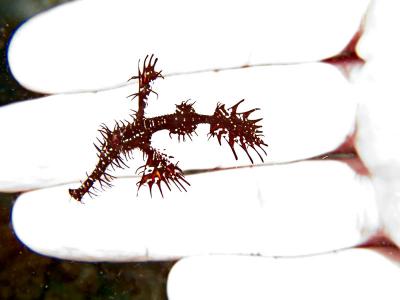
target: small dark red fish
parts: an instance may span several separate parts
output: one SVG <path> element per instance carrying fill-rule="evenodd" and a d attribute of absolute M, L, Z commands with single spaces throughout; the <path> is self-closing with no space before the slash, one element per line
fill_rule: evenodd
<path fill-rule="evenodd" d="M 158 59 L 153 56 L 146 56 L 141 69 L 139 60 L 138 75 L 129 79 L 139 79 L 139 88 L 137 92 L 129 96 L 133 99 L 138 99 L 138 111 L 132 115 L 132 122 L 124 121 L 116 121 L 113 130 L 101 123 L 99 131 L 102 136 L 102 140 L 98 139 L 99 144 L 94 144 L 98 152 L 98 162 L 95 168 L 81 184 L 79 188 L 69 190 L 70 195 L 80 202 L 85 194 L 92 196 L 107 187 L 112 187 L 111 180 L 116 178 L 107 172 L 108 167 L 117 168 L 127 167 L 125 160 L 130 159 L 133 150 L 139 148 L 147 162 L 136 171 L 142 177 L 137 184 L 139 189 L 146 184 L 152 194 L 152 187 L 156 184 L 162 196 L 162 182 L 171 190 L 171 184 L 175 185 L 178 189 L 186 191 L 185 185 L 190 185 L 184 177 L 183 171 L 174 163 L 170 162 L 171 157 L 152 147 L 151 142 L 152 135 L 156 132 L 162 130 L 168 130 L 170 135 L 177 134 L 179 140 L 187 138 L 191 139 L 198 125 L 203 123 L 210 125 L 209 138 L 216 137 L 220 145 L 222 138 L 227 141 L 236 159 L 238 159 L 234 146 L 239 145 L 246 153 L 252 164 L 253 160 L 249 152 L 250 147 L 254 150 L 263 162 L 262 154 L 267 155 L 263 147 L 268 146 L 263 140 L 261 125 L 256 124 L 262 119 L 249 119 L 250 114 L 259 109 L 254 109 L 244 112 L 238 112 L 238 107 L 244 100 L 240 101 L 231 107 L 226 109 L 224 104 L 218 103 L 213 115 L 204 115 L 195 113 L 194 103 L 183 102 L 176 106 L 176 111 L 172 114 L 148 118 L 143 115 L 150 93 L 156 94 L 152 89 L 151 85 L 157 78 L 163 78 L 160 71 L 154 70 Z M 98 187 L 94 186 L 97 181 Z M 257 149 L 262 150 L 261 154 Z"/>

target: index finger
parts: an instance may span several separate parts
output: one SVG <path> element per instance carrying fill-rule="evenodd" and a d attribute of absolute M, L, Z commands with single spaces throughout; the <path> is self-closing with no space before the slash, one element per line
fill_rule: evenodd
<path fill-rule="evenodd" d="M 21 26 L 10 44 L 8 56 L 12 72 L 19 82 L 27 88 L 45 93 L 96 90 L 119 86 L 132 76 L 132 70 L 136 70 L 138 58 L 152 52 L 163 59 L 163 68 L 170 74 L 183 72 L 236 67 L 261 64 L 292 63 L 318 61 L 339 54 L 358 30 L 363 15 L 369 0 L 345 1 L 320 1 L 316 0 L 296 1 L 209 1 L 192 2 L 188 5 L 180 1 L 120 1 L 75 1 L 58 7 L 33 18 Z"/>

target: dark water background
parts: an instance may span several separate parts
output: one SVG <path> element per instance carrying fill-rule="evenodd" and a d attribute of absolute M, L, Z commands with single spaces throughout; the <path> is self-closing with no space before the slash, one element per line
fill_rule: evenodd
<path fill-rule="evenodd" d="M 166 299 L 166 277 L 174 262 L 128 263 L 81 263 L 55 259 L 41 256 L 31 251 L 18 241 L 14 234 L 10 220 L 10 216 L 13 204 L 19 194 L 10 194 L 0 193 L 0 299 L 120 299 L 155 300 Z M 6 55 L 8 42 L 13 33 L 19 25 L 30 17 L 38 13 L 69 0 L 0 0 L 0 106 L 23 100 L 34 99 L 42 95 L 25 90 L 14 80 L 8 68 Z M 11 125 L 7 130 L 12 130 Z"/>

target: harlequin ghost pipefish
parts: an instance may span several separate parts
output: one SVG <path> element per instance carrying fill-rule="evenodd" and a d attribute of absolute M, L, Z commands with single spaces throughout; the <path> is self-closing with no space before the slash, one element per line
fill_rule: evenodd
<path fill-rule="evenodd" d="M 185 142 L 185 136 L 191 140 L 199 123 L 209 124 L 210 130 L 208 134 L 209 138 L 216 137 L 221 146 L 222 138 L 226 140 L 231 149 L 236 160 L 238 159 L 234 146 L 238 145 L 245 151 L 252 164 L 253 160 L 249 152 L 250 147 L 257 153 L 263 163 L 263 155 L 267 155 L 263 147 L 269 146 L 263 141 L 262 126 L 257 123 L 262 119 L 249 119 L 250 114 L 259 109 L 256 108 L 243 112 L 238 112 L 238 108 L 244 99 L 227 109 L 224 104 L 218 103 L 213 115 L 204 115 L 196 113 L 193 102 L 185 101 L 177 105 L 174 113 L 150 118 L 145 118 L 145 110 L 150 94 L 157 94 L 151 87 L 152 83 L 159 78 L 164 78 L 160 71 L 156 71 L 155 67 L 158 60 L 153 55 L 145 57 L 141 69 L 139 59 L 138 68 L 138 75 L 133 77 L 128 80 L 138 79 L 138 92 L 128 96 L 138 100 L 138 110 L 131 115 L 133 121 L 115 121 L 115 126 L 111 129 L 104 124 L 100 125 L 99 131 L 103 140 L 98 139 L 99 144 L 94 144 L 97 151 L 98 162 L 91 174 L 86 174 L 87 176 L 79 188 L 69 190 L 69 194 L 79 202 L 87 194 L 91 196 L 95 195 L 106 187 L 112 187 L 111 180 L 116 178 L 107 171 L 108 167 L 117 168 L 127 168 L 126 160 L 131 159 L 132 151 L 136 149 L 141 150 L 146 163 L 135 171 L 142 178 L 137 182 L 138 190 L 144 185 L 148 185 L 151 195 L 153 185 L 156 184 L 163 197 L 162 182 L 170 191 L 172 183 L 181 191 L 186 191 L 185 185 L 191 186 L 185 178 L 183 171 L 177 164 L 170 161 L 173 157 L 161 152 L 157 149 L 153 148 L 151 143 L 152 135 L 161 130 L 168 130 L 170 138 L 174 133 Z M 94 186 L 97 181 L 98 187 Z"/>

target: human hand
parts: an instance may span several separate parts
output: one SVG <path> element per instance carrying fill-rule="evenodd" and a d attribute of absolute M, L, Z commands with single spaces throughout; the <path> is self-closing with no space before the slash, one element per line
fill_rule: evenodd
<path fill-rule="evenodd" d="M 297 256 L 331 251 L 359 245 L 377 231 L 379 223 L 373 188 L 369 178 L 356 173 L 343 162 L 328 160 L 304 161 L 286 165 L 271 165 L 275 163 L 298 161 L 330 152 L 340 146 L 354 129 L 356 107 L 354 87 L 346 81 L 335 67 L 316 62 L 337 54 L 356 31 L 367 3 L 360 1 L 345 12 L 323 12 L 323 7 L 319 7 L 320 14 L 312 15 L 321 26 L 309 28 L 309 23 L 304 24 L 301 6 L 293 10 L 290 23 L 275 17 L 288 10 L 273 3 L 265 12 L 238 5 L 226 17 L 223 27 L 218 26 L 223 6 L 210 8 L 210 4 L 201 3 L 201 7 L 179 7 L 179 16 L 172 17 L 161 3 L 151 10 L 144 4 L 137 3 L 139 15 L 132 17 L 131 2 L 96 3 L 80 1 L 61 7 L 23 25 L 10 47 L 10 62 L 13 73 L 22 84 L 34 90 L 56 94 L 47 98 L 1 108 L 1 122 L 12 123 L 16 115 L 23 116 L 24 122 L 1 135 L 13 147 L 1 149 L 3 190 L 34 190 L 20 196 L 13 210 L 13 225 L 20 239 L 32 249 L 43 254 L 69 259 L 122 261 L 168 259 L 201 254 L 229 254 L 273 256 Z M 79 180 L 96 164 L 93 145 L 99 123 L 127 118 L 134 103 L 124 98 L 137 88 L 122 83 L 136 73 L 137 59 L 148 53 L 156 53 L 165 74 L 249 65 L 287 62 L 293 64 L 286 66 L 280 65 L 170 76 L 154 86 L 160 98 L 151 100 L 146 111 L 149 115 L 169 114 L 180 101 L 190 98 L 196 101 L 196 110 L 211 112 L 218 101 L 233 104 L 245 97 L 247 108 L 261 107 L 266 142 L 270 145 L 266 165 L 255 168 L 229 169 L 249 164 L 243 152 L 236 163 L 226 144 L 221 149 L 216 141 L 206 141 L 207 128 L 199 128 L 199 136 L 191 143 L 179 143 L 161 132 L 153 142 L 174 156 L 184 170 L 221 167 L 228 170 L 186 176 L 191 185 L 186 194 L 175 191 L 165 193 L 165 199 L 154 193 L 152 200 L 144 189 L 136 196 L 136 178 L 123 178 L 115 181 L 116 186 L 82 205 L 71 200 L 67 191 L 76 184 L 52 186 Z M 202 270 L 193 257 L 178 264 L 169 286 L 170 297 L 177 300 L 191 286 L 181 281 L 188 274 L 182 264 Z M 225 257 L 204 257 L 216 267 L 227 260 L 254 271 L 261 269 L 270 274 L 268 258 Z M 249 277 L 240 282 L 248 282 L 256 293 L 262 283 Z M 141 157 L 136 154 L 130 170 L 142 164 Z M 328 265 L 337 258 L 334 254 L 321 258 Z M 240 16 L 262 13 L 262 17 L 253 17 L 240 22 Z M 147 28 L 138 32 L 136 24 L 143 24 L 151 18 Z M 199 9 L 212 13 L 206 23 Z M 240 276 L 240 267 L 234 272 L 228 268 L 223 271 Z M 344 255 L 351 258 L 360 255 L 354 250 Z M 276 263 L 278 270 L 285 270 L 286 262 Z M 306 272 L 307 264 L 300 263 L 297 269 Z M 350 259 L 349 265 L 355 273 L 360 272 Z M 39 47 L 27 48 L 32 38 Z M 366 254 L 366 263 L 375 260 Z M 341 15 L 342 24 L 333 23 Z M 294 276 L 287 286 L 300 278 Z M 74 24 L 65 21 L 74 16 Z M 217 286 L 211 291 L 218 295 Z M 299 24 L 295 31 L 291 24 Z M 93 18 L 88 26 L 88 15 Z M 178 4 L 169 2 L 169 8 Z M 49 113 L 38 118 L 45 110 Z M 129 172 L 118 175 L 132 176 Z"/>

